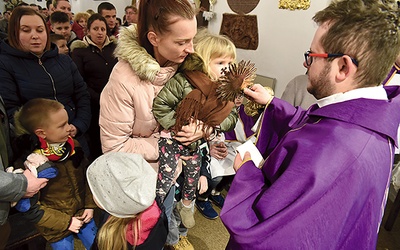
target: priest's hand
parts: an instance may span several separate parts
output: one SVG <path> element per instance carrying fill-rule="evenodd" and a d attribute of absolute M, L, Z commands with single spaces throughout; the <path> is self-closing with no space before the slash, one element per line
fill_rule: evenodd
<path fill-rule="evenodd" d="M 246 88 L 243 90 L 245 95 L 256 102 L 257 103 L 263 105 L 269 104 L 271 101 L 273 97 L 270 92 L 269 93 L 263 86 L 259 84 L 255 84 L 249 88 Z"/>
<path fill-rule="evenodd" d="M 234 166 L 233 166 L 235 171 L 237 172 L 239 169 L 243 164 L 243 163 L 248 161 L 251 160 L 251 156 L 249 152 L 246 152 L 244 156 L 244 159 L 242 159 L 240 154 L 238 152 L 236 155 L 234 162 Z"/>

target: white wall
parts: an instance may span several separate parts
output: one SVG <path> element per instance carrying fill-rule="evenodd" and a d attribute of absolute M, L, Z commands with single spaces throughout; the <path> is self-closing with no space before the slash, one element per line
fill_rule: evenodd
<path fill-rule="evenodd" d="M 72 8 L 72 12 L 76 13 L 79 12 L 83 12 L 87 10 L 87 9 L 91 9 L 97 12 L 97 6 L 101 3 L 106 1 L 83 0 L 82 0 L 70 0 L 71 6 Z M 126 6 L 130 5 L 132 1 L 130 0 L 110 0 L 112 1 L 107 1 L 111 3 L 116 7 L 117 11 L 117 17 L 122 18 L 125 13 L 124 10 Z"/>
<path fill-rule="evenodd" d="M 269 0 L 265 1 L 260 1 L 257 7 L 249 14 L 252 15 L 257 15 L 259 34 L 259 45 L 257 50 L 249 50 L 237 49 L 238 60 L 250 60 L 256 63 L 257 70 L 257 74 L 277 78 L 277 84 L 275 90 L 276 96 L 280 97 L 283 92 L 286 85 L 293 77 L 300 74 L 304 74 L 306 70 L 303 66 L 304 56 L 304 52 L 309 49 L 312 38 L 317 27 L 311 19 L 314 14 L 327 6 L 330 0 L 311 1 L 311 7 L 307 10 L 298 10 L 294 11 L 278 9 L 278 0 Z M 209 23 L 209 30 L 214 33 L 219 33 L 222 19 L 222 13 L 233 13 L 225 0 L 218 0 L 213 10 L 217 14 Z"/>

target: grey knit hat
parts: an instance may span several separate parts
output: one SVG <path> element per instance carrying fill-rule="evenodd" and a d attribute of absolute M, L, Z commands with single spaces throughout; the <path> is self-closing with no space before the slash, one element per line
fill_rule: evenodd
<path fill-rule="evenodd" d="M 87 171 L 87 180 L 92 193 L 98 205 L 99 205 L 110 214 L 120 218 L 126 218 L 131 217 L 143 211 L 152 205 L 155 199 L 157 174 L 153 168 L 145 161 L 141 155 L 121 152 L 111 152 L 103 155 L 96 159 L 89 167 Z"/>

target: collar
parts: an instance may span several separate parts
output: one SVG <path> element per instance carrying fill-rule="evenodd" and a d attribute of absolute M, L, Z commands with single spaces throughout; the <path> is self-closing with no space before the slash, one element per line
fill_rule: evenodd
<path fill-rule="evenodd" d="M 85 36 L 83 39 L 83 42 L 87 44 L 87 45 L 91 45 L 97 47 L 101 50 L 106 46 L 110 44 L 111 42 L 111 41 L 107 35 L 104 43 L 101 47 L 100 47 L 92 41 L 90 37 L 89 36 Z"/>
<path fill-rule="evenodd" d="M 332 104 L 346 101 L 361 98 L 371 99 L 378 100 L 388 100 L 387 94 L 385 90 L 382 85 L 378 86 L 354 89 L 347 92 L 334 94 L 330 96 L 317 100 L 317 103 L 319 107 L 323 107 Z"/>

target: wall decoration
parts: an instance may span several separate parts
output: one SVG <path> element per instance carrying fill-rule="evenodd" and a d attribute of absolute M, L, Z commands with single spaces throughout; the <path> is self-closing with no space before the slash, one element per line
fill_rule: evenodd
<path fill-rule="evenodd" d="M 237 48 L 252 50 L 256 50 L 258 46 L 258 34 L 257 15 L 240 15 L 224 13 L 223 16 L 220 33 L 229 37 L 233 42 Z"/>
<path fill-rule="evenodd" d="M 258 32 L 257 15 L 246 15 L 256 8 L 260 0 L 228 0 L 228 4 L 231 9 L 238 14 L 232 14 L 224 13 L 223 16 L 220 33 L 229 37 L 233 42 L 237 48 L 252 50 L 256 50 L 258 47 Z"/>
<path fill-rule="evenodd" d="M 238 14 L 247 14 L 254 10 L 257 5 L 258 5 L 259 1 L 260 0 L 228 0 L 228 4 L 232 11 Z"/>
<path fill-rule="evenodd" d="M 310 0 L 279 0 L 279 8 L 282 9 L 286 9 L 293 10 L 300 9 L 305 10 L 309 8 L 310 6 Z"/>

